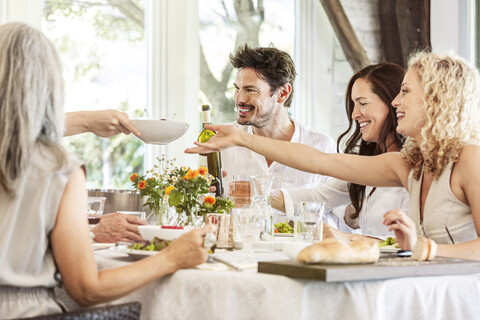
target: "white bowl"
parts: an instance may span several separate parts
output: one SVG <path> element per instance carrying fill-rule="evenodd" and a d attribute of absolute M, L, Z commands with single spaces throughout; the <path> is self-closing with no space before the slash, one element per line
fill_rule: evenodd
<path fill-rule="evenodd" d="M 163 240 L 172 240 L 176 239 L 190 230 L 184 229 L 164 229 L 160 226 L 154 226 L 146 225 L 144 226 L 138 226 L 139 231 L 144 240 L 152 241 L 156 237 Z"/>
<path fill-rule="evenodd" d="M 187 130 L 189 128 L 189 124 L 185 122 L 181 122 L 162 120 L 136 119 L 132 119 L 131 121 L 140 132 L 141 134 L 139 138 L 146 143 L 150 144 L 154 144 L 165 145 L 177 139 L 183 135 Z"/>

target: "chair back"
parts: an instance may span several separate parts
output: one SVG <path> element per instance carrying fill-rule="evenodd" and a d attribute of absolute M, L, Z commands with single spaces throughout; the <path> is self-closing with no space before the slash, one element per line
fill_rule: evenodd
<path fill-rule="evenodd" d="M 21 320 L 140 320 L 141 304 L 138 302 L 129 302 L 129 303 L 93 308 L 84 309 L 76 311 L 30 318 L 18 319 Z"/>

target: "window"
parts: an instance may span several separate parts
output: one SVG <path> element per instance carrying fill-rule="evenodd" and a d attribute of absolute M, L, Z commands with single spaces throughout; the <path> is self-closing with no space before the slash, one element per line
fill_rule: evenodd
<path fill-rule="evenodd" d="M 116 109 L 126 112 L 132 117 L 142 117 L 147 95 L 147 53 L 144 31 L 144 0 L 109 1 L 95 0 L 81 1 L 44 0 L 42 30 L 54 43 L 63 63 L 66 92 L 65 111 Z M 132 135 L 118 135 L 109 139 L 100 138 L 91 133 L 86 133 L 81 135 L 64 138 L 66 149 L 75 153 L 86 162 L 88 171 L 87 187 L 124 188 L 130 184 L 128 179 L 131 172 L 143 172 L 144 144 Z"/>
<path fill-rule="evenodd" d="M 244 0 L 199 0 L 199 13 L 200 61 L 200 98 L 201 104 L 207 103 L 212 105 L 213 121 L 217 123 L 224 123 L 233 121 L 237 118 L 234 111 L 233 90 L 233 82 L 236 74 L 229 60 L 229 55 L 238 47 L 246 43 L 253 47 L 274 45 L 278 49 L 288 52 L 293 58 L 294 48 L 295 20 L 295 4 L 293 0 L 266 0 L 262 1 Z"/>

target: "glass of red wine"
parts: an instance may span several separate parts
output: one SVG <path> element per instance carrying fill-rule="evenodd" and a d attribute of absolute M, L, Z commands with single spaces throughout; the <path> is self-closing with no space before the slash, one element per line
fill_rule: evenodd
<path fill-rule="evenodd" d="M 88 197 L 87 209 L 87 213 L 89 224 L 96 224 L 100 221 L 100 217 L 101 217 L 103 213 L 106 200 L 106 197 Z"/>

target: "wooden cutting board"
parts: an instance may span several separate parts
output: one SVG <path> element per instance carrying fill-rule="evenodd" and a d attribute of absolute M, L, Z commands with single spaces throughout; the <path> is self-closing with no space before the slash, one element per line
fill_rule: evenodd
<path fill-rule="evenodd" d="M 469 274 L 480 273 L 480 261 L 475 261 L 438 257 L 431 261 L 416 261 L 409 258 L 402 258 L 391 255 L 381 257 L 377 263 L 371 264 L 303 264 L 296 261 L 258 262 L 258 272 L 289 276 L 287 277 L 318 280 L 328 282 L 368 280 L 385 279 L 403 277 L 421 276 L 452 275 Z"/>

